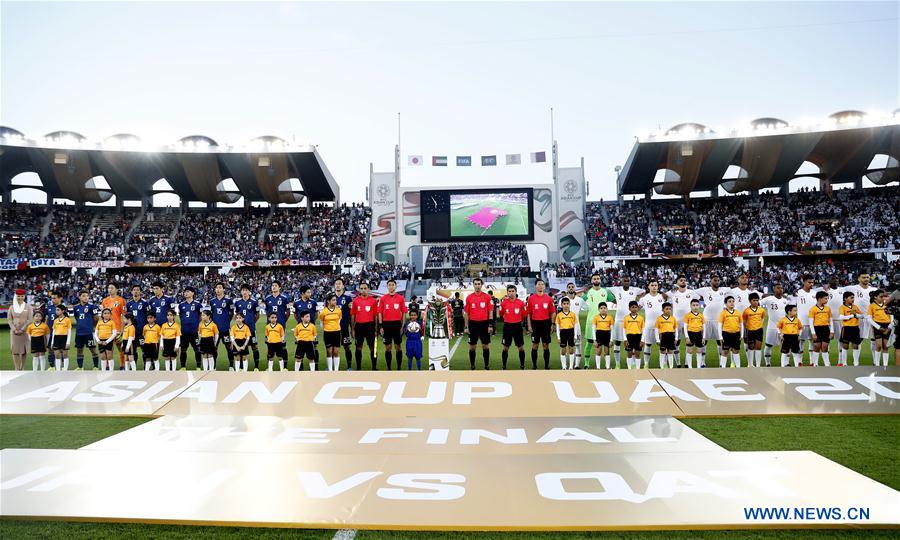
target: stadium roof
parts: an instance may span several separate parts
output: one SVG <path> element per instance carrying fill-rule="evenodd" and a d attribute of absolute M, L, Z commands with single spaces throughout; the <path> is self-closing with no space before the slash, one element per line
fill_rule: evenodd
<path fill-rule="evenodd" d="M 900 179 L 900 116 L 896 110 L 891 116 L 874 117 L 858 111 L 843 111 L 820 123 L 796 127 L 776 118 L 762 118 L 749 123 L 746 128 L 735 130 L 713 130 L 700 124 L 680 124 L 662 133 L 639 136 L 618 178 L 619 194 L 645 194 L 652 188 L 658 193 L 686 195 L 693 191 L 709 191 L 720 185 L 730 193 L 784 186 L 794 178 L 811 176 L 837 183 L 854 182 L 864 177 L 880 186 Z M 796 174 L 805 161 L 819 167 L 819 173 Z M 875 168 L 869 167 L 876 155 L 887 155 L 887 164 Z M 738 174 L 724 178 L 730 166 L 739 167 Z M 665 170 L 662 183 L 656 180 L 658 170 Z"/>
<path fill-rule="evenodd" d="M 11 184 L 13 177 L 25 172 L 36 172 L 48 197 L 69 199 L 79 202 L 103 202 L 115 195 L 121 200 L 137 200 L 154 194 L 153 185 L 163 178 L 183 200 L 211 203 L 237 201 L 241 196 L 250 201 L 265 201 L 271 204 L 300 202 L 307 198 L 312 201 L 339 201 L 339 187 L 313 145 L 296 146 L 276 137 L 259 137 L 240 147 L 221 145 L 211 138 L 199 135 L 186 137 L 169 146 L 151 146 L 144 144 L 133 134 L 117 134 L 95 143 L 75 132 L 53 132 L 37 140 L 27 139 L 22 133 L 10 128 L 0 127 L 0 189 L 4 193 L 17 187 Z M 105 177 L 110 189 L 98 188 L 92 180 L 97 177 Z M 238 191 L 225 189 L 223 181 L 233 179 Z M 302 190 L 291 188 L 291 179 L 298 179 Z"/>

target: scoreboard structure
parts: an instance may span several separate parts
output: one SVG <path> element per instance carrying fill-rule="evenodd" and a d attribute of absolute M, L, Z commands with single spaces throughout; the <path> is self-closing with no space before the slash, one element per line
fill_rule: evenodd
<path fill-rule="evenodd" d="M 547 183 L 528 185 L 478 185 L 478 191 L 501 193 L 519 190 L 529 193 L 532 223 L 527 225 L 529 239 L 511 238 L 512 241 L 545 245 L 548 251 L 548 262 L 579 262 L 589 258 L 585 229 L 586 185 L 583 159 L 578 167 L 557 167 L 557 146 L 554 141 L 552 153 L 552 176 Z M 433 188 L 400 185 L 400 147 L 395 146 L 395 170 L 390 172 L 376 172 L 370 167 L 369 203 L 372 209 L 370 246 L 367 255 L 369 262 L 410 263 L 410 249 L 416 246 L 428 245 L 428 230 L 423 236 L 423 192 L 433 192 Z M 497 209 L 487 207 L 478 209 L 482 214 L 474 214 L 473 221 L 486 224 L 489 212 L 507 212 L 505 208 Z M 473 191 L 463 186 L 444 186 L 443 191 L 452 192 L 457 188 L 459 192 Z M 466 238 L 446 240 L 454 242 L 479 240 L 470 235 Z M 493 241 L 498 236 L 490 236 Z"/>

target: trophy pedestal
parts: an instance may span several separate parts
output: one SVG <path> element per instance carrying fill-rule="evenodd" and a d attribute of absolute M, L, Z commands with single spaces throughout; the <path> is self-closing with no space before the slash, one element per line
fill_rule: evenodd
<path fill-rule="evenodd" d="M 449 339 L 443 338 L 429 338 L 428 343 L 428 348 L 429 370 L 450 370 L 450 365 L 449 357 L 450 353 Z"/>

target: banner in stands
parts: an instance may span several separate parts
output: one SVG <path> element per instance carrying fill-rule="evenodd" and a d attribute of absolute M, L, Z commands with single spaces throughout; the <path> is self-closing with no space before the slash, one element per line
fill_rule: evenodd
<path fill-rule="evenodd" d="M 573 453 L 722 452 L 726 451 L 679 421 L 669 417 L 569 417 L 547 418 L 449 418 L 437 420 L 432 418 L 346 418 L 243 416 L 181 416 L 167 415 L 91 444 L 84 449 L 129 451 L 136 448 L 156 452 L 190 451 L 194 452 L 301 453 L 379 453 L 420 455 L 427 454 L 569 454 Z"/>
<path fill-rule="evenodd" d="M 437 459 L 413 459 L 407 454 L 270 453 L 263 459 L 251 459 L 243 452 L 181 452 L 161 454 L 154 448 L 131 448 L 127 451 L 5 449 L 0 452 L 4 518 L 73 518 L 89 520 L 352 529 L 527 530 L 688 528 L 757 528 L 823 524 L 829 527 L 900 526 L 900 493 L 812 452 L 590 453 L 560 455 L 442 455 Z M 748 515 L 748 510 L 774 507 L 790 508 L 786 517 Z"/>
<path fill-rule="evenodd" d="M 470 281 L 462 284 L 456 283 L 448 283 L 432 282 L 427 293 L 427 297 L 439 296 L 447 300 L 453 299 L 458 291 L 463 300 L 475 290 Z M 511 284 L 516 286 L 518 297 L 524 300 L 527 297 L 528 293 L 523 285 L 511 282 L 486 282 L 483 286 L 483 291 L 488 293 L 501 300 L 506 294 L 506 287 Z"/>
<path fill-rule="evenodd" d="M 372 211 L 370 228 L 371 232 L 369 243 L 371 252 L 369 259 L 377 262 L 392 263 L 397 263 L 398 222 L 397 215 L 397 180 L 394 172 L 388 173 L 371 173 L 368 197 Z"/>
<path fill-rule="evenodd" d="M 588 256 L 588 250 L 585 225 L 585 191 L 584 173 L 582 167 L 558 168 L 557 177 L 559 256 L 562 262 L 579 262 L 585 260 Z"/>
<path fill-rule="evenodd" d="M 609 416 L 708 416 L 811 414 L 900 414 L 900 367 L 881 368 L 863 367 L 674 370 L 498 371 L 339 372 L 0 372 L 0 410 L 3 414 L 190 415 L 366 417 L 427 416 L 434 418 Z"/>

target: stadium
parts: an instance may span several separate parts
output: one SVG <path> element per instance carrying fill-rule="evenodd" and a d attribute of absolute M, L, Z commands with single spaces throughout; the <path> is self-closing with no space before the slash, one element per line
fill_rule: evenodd
<path fill-rule="evenodd" d="M 129 132 L 33 131 L 27 117 L 0 127 L 0 527 L 3 538 L 97 537 L 512 538 L 894 538 L 900 529 L 900 475 L 895 464 L 900 423 L 900 111 L 852 110 L 811 119 L 756 111 L 756 119 L 721 128 L 689 118 L 620 141 L 614 176 L 592 169 L 580 141 L 556 134 L 552 109 L 549 141 L 438 148 L 423 156 L 425 141 L 365 141 L 369 170 L 347 172 L 340 143 L 359 144 L 347 131 L 321 145 L 269 134 L 230 139 L 211 132 L 167 139 Z M 340 56 L 364 53 L 352 48 L 313 52 Z M 99 125 L 117 125 L 99 110 Z"/>

